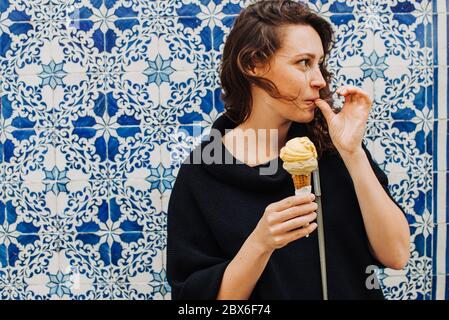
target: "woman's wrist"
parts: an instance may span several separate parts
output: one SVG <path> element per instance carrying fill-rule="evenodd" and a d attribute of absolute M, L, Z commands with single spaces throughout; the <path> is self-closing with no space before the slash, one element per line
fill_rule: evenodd
<path fill-rule="evenodd" d="M 260 238 L 257 233 L 257 230 L 254 230 L 250 235 L 247 240 L 248 243 L 252 248 L 256 252 L 261 255 L 270 255 L 273 253 L 274 249 L 268 247 Z"/>
<path fill-rule="evenodd" d="M 350 151 L 342 151 L 338 150 L 340 155 L 343 160 L 347 165 L 353 162 L 363 160 L 366 156 L 366 154 L 362 147 L 360 145 L 360 147 Z"/>
<path fill-rule="evenodd" d="M 342 158 L 344 162 L 346 167 L 351 175 L 351 176 L 355 173 L 360 171 L 360 169 L 365 167 L 368 162 L 368 159 L 366 154 L 362 147 L 358 148 L 360 149 L 355 150 L 352 152 L 346 152 L 340 153 L 341 157 Z"/>

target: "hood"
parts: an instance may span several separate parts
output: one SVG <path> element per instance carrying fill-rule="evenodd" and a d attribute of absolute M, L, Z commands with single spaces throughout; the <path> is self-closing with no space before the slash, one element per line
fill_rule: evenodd
<path fill-rule="evenodd" d="M 213 122 L 212 128 L 218 130 L 221 135 L 207 135 L 199 147 L 201 152 L 215 156 L 215 151 L 222 152 L 216 156 L 220 161 L 210 163 L 206 163 L 201 160 L 201 166 L 211 175 L 224 183 L 233 185 L 237 188 L 254 190 L 255 191 L 266 191 L 275 190 L 280 187 L 285 185 L 285 183 L 292 183 L 290 174 L 282 168 L 283 163 L 279 156 L 266 163 L 251 167 L 233 157 L 233 156 L 224 145 L 221 140 L 227 129 L 234 129 L 237 125 L 227 115 L 223 114 Z M 302 123 L 292 122 L 287 134 L 287 141 L 295 137 L 300 137 L 307 136 L 307 129 L 306 125 Z M 216 148 L 212 149 L 212 141 Z M 219 143 L 214 140 L 219 138 Z"/>

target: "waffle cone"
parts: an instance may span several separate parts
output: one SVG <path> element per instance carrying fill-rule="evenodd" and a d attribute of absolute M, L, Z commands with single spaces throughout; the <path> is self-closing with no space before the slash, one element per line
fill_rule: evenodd
<path fill-rule="evenodd" d="M 294 184 L 295 190 L 301 189 L 302 188 L 306 186 L 310 186 L 311 184 L 311 176 L 310 174 L 308 175 L 292 175 L 292 177 Z"/>

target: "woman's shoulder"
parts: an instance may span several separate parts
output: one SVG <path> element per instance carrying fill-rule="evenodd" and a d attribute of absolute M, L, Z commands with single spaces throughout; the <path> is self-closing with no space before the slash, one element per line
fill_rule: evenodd
<path fill-rule="evenodd" d="M 177 171 L 176 176 L 176 181 L 181 181 L 184 183 L 189 183 L 193 180 L 200 180 L 203 175 L 204 177 L 204 169 L 202 165 L 201 159 L 196 159 L 195 153 L 198 149 L 198 147 L 193 150 L 190 153 L 182 162 L 173 165 L 174 167 L 174 171 Z"/>

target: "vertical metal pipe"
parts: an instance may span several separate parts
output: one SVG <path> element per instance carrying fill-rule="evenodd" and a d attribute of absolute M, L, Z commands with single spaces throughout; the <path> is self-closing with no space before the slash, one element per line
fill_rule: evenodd
<path fill-rule="evenodd" d="M 322 283 L 323 299 L 328 300 L 327 278 L 326 257 L 325 250 L 325 246 L 324 227 L 322 210 L 321 199 L 320 179 L 319 172 L 319 167 L 313 173 L 313 179 L 314 191 L 316 198 L 316 202 L 318 206 L 317 213 L 318 235 L 319 250 L 320 262 L 320 266 Z"/>

